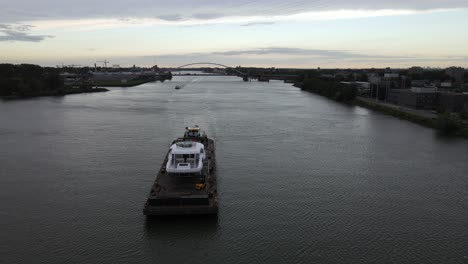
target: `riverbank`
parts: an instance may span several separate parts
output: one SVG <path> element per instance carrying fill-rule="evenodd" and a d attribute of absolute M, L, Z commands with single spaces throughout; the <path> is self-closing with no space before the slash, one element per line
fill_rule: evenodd
<path fill-rule="evenodd" d="M 461 121 L 450 118 L 450 115 L 439 115 L 430 113 L 418 112 L 418 110 L 405 108 L 394 105 L 380 102 L 367 98 L 357 97 L 353 100 L 353 104 L 370 109 L 405 120 L 409 121 L 428 127 L 436 129 L 442 132 L 447 132 L 456 136 L 468 137 L 468 126 Z"/>
<path fill-rule="evenodd" d="M 94 80 L 94 82 L 96 86 L 113 87 L 132 87 L 136 86 L 150 82 L 154 82 L 156 80 L 152 79 L 141 79 L 139 80 L 129 80 L 125 82 L 123 82 L 120 80 Z"/>
<path fill-rule="evenodd" d="M 438 117 L 434 114 L 433 116 L 425 116 L 412 112 L 407 111 L 403 108 L 397 106 L 384 103 L 378 102 L 372 99 L 360 97 L 356 97 L 353 102 L 356 105 L 367 108 L 396 117 L 417 123 L 426 126 L 430 127 L 435 128 L 435 121 Z"/>
<path fill-rule="evenodd" d="M 91 93 L 107 92 L 109 90 L 105 88 L 94 88 L 78 89 L 74 88 L 72 89 L 68 89 L 61 91 L 51 91 L 32 93 L 21 95 L 4 96 L 0 97 L 0 99 L 5 100 L 15 100 L 31 98 L 37 97 L 54 96 L 62 96 L 74 94 Z"/>
<path fill-rule="evenodd" d="M 468 125 L 466 121 L 463 121 L 454 114 L 447 113 L 443 114 L 438 114 L 427 111 L 414 109 L 405 108 L 400 106 L 386 103 L 367 98 L 357 96 L 357 92 L 354 87 L 347 85 L 340 84 L 336 82 L 310 78 L 312 79 L 307 79 L 302 83 L 297 83 L 294 85 L 302 90 L 321 95 L 336 101 L 360 106 L 405 120 L 438 130 L 443 134 L 455 136 L 459 136 L 468 138 Z"/>
<path fill-rule="evenodd" d="M 163 82 L 167 80 L 171 80 L 173 74 L 169 73 L 161 75 L 149 74 L 133 74 L 113 73 L 111 74 L 99 74 L 95 75 L 90 79 L 95 86 L 114 87 L 132 87 L 141 85 L 146 83 L 159 81 Z"/>
<path fill-rule="evenodd" d="M 348 102 L 353 100 L 357 95 L 357 88 L 353 86 L 344 84 L 334 81 L 329 81 L 316 78 L 307 78 L 303 82 L 294 84 L 294 86 L 301 88 L 303 90 L 318 94 L 337 101 L 342 102 Z"/>

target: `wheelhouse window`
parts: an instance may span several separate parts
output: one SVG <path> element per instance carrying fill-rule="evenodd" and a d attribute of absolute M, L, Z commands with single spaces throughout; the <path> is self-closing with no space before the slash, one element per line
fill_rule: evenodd
<path fill-rule="evenodd" d="M 180 163 L 187 163 L 196 164 L 199 158 L 199 154 L 173 154 L 172 157 L 172 164 L 175 165 L 179 164 Z"/>

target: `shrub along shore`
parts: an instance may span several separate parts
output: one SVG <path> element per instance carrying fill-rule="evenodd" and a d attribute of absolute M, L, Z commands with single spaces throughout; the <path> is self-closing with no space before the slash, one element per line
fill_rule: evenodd
<path fill-rule="evenodd" d="M 386 114 L 432 128 L 437 129 L 441 134 L 468 137 L 468 126 L 464 125 L 461 119 L 457 114 L 451 113 L 442 113 L 438 115 L 438 118 L 434 119 L 401 110 L 397 108 L 388 106 L 367 100 L 363 100 L 357 97 L 358 92 L 356 87 L 335 81 L 318 79 L 318 78 L 305 78 L 302 82 L 294 84 L 295 86 L 301 88 L 302 90 L 312 92 L 327 97 L 336 101 L 368 108 Z"/>
<path fill-rule="evenodd" d="M 155 79 L 151 79 L 147 78 L 149 79 L 144 79 L 130 80 L 124 83 L 120 80 L 95 80 L 94 82 L 97 86 L 112 87 L 132 87 L 140 85 L 146 83 L 155 81 L 153 80 Z"/>
<path fill-rule="evenodd" d="M 27 64 L 14 65 L 12 64 L 0 64 L 0 98 L 5 99 L 17 99 L 44 96 L 61 96 L 69 94 L 88 93 L 105 92 L 109 90 L 102 88 L 95 88 L 90 82 L 83 82 L 75 87 L 72 87 L 65 85 L 64 80 L 60 75 L 60 69 L 49 67 L 42 67 L 37 65 Z"/>
<path fill-rule="evenodd" d="M 409 121 L 428 127 L 436 129 L 442 134 L 459 136 L 468 137 L 468 128 L 456 114 L 450 113 L 443 113 L 438 115 L 438 118 L 434 119 L 411 113 L 392 107 L 387 106 L 382 104 L 370 102 L 367 100 L 363 100 L 357 97 L 353 102 L 357 105 L 364 107 L 399 118 L 405 120 Z"/>
<path fill-rule="evenodd" d="M 52 96 L 62 96 L 74 94 L 89 93 L 94 93 L 105 92 L 109 91 L 108 89 L 104 88 L 68 88 L 70 89 L 65 89 L 58 91 L 43 91 L 31 93 L 26 93 L 19 95 L 0 96 L 0 99 L 7 100 L 13 100 L 29 98 L 37 97 Z"/>

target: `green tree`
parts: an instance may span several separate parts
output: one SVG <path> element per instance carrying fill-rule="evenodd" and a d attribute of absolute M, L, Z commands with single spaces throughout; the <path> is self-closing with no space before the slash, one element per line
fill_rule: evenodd
<path fill-rule="evenodd" d="M 0 76 L 0 96 L 8 96 L 12 95 L 15 89 L 14 83 L 12 82 L 10 78 L 7 78 Z"/>
<path fill-rule="evenodd" d="M 63 87 L 64 83 L 64 79 L 58 74 L 56 73 L 52 73 L 50 74 L 49 74 L 44 78 L 45 84 L 46 85 L 48 90 L 53 90 L 55 91 Z"/>
<path fill-rule="evenodd" d="M 461 120 L 454 115 L 447 112 L 446 113 L 439 115 L 439 117 L 437 120 L 437 126 L 438 130 L 444 134 L 450 135 L 458 133 L 463 127 Z"/>
<path fill-rule="evenodd" d="M 466 120 L 468 120 L 468 110 L 466 110 L 464 111 L 459 114 L 461 119 Z"/>
<path fill-rule="evenodd" d="M 15 76 L 16 69 L 14 65 L 10 64 L 0 64 L 0 77 L 6 78 L 10 78 Z"/>
<path fill-rule="evenodd" d="M 44 72 L 43 68 L 37 65 L 29 64 L 23 64 L 19 65 L 17 70 L 20 76 L 31 78 L 41 78 Z"/>

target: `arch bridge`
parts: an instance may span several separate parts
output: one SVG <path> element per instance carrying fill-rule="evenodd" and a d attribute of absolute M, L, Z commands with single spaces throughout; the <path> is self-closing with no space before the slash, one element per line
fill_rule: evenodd
<path fill-rule="evenodd" d="M 226 69 L 231 69 L 237 73 L 241 76 L 246 76 L 246 74 L 240 71 L 233 67 L 232 67 L 222 64 L 210 62 L 197 62 L 195 63 L 191 63 L 179 66 L 174 69 L 179 69 L 184 68 L 189 66 L 198 65 L 210 65 L 222 67 Z"/>
<path fill-rule="evenodd" d="M 179 69 L 195 65 L 210 65 L 222 67 L 226 69 L 230 69 L 237 73 L 238 76 L 243 78 L 244 81 L 249 81 L 252 79 L 257 79 L 260 81 L 269 81 L 270 79 L 279 80 L 283 80 L 294 81 L 294 79 L 298 76 L 295 74 L 276 74 L 261 72 L 263 71 L 257 72 L 251 72 L 249 71 L 248 73 L 242 72 L 235 68 L 223 64 L 211 62 L 196 62 L 194 63 L 190 63 L 179 66 L 172 69 Z"/>

